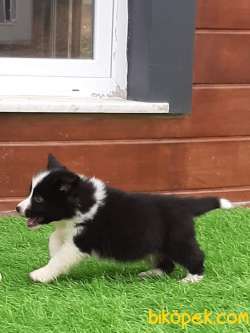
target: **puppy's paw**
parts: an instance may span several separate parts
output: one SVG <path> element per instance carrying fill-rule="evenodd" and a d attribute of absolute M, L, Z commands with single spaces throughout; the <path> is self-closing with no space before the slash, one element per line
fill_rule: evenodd
<path fill-rule="evenodd" d="M 200 275 L 195 274 L 195 275 L 188 273 L 186 277 L 181 280 L 182 283 L 196 283 L 200 282 L 203 278 L 203 277 L 204 276 Z"/>
<path fill-rule="evenodd" d="M 159 277 L 165 274 L 164 273 L 161 269 L 160 269 L 157 268 L 147 271 L 139 273 L 138 276 L 143 279 L 153 277 Z"/>
<path fill-rule="evenodd" d="M 36 282 L 47 283 L 51 282 L 54 278 L 54 277 L 51 273 L 46 266 L 43 267 L 34 271 L 30 273 L 29 272 L 29 277 L 30 277 L 32 281 Z"/>

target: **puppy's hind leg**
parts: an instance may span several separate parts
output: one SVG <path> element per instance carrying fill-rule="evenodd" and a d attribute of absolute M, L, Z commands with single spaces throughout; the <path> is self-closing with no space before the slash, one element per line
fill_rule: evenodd
<path fill-rule="evenodd" d="M 200 281 L 203 279 L 204 269 L 204 255 L 202 251 L 199 247 L 195 239 L 193 239 L 188 242 L 184 241 L 178 245 L 180 250 L 177 254 L 176 252 L 173 257 L 175 261 L 183 266 L 188 270 L 188 274 L 185 278 L 181 280 L 184 283 L 195 283 Z"/>
<path fill-rule="evenodd" d="M 143 278 L 152 277 L 159 277 L 164 275 L 165 274 L 169 274 L 173 271 L 174 267 L 174 264 L 172 260 L 167 256 L 161 256 L 155 260 L 154 263 L 155 268 L 152 269 L 144 272 L 139 273 L 139 277 Z"/>
<path fill-rule="evenodd" d="M 164 273 L 169 274 L 174 270 L 175 266 L 174 262 L 172 260 L 169 256 L 165 255 L 160 257 L 157 263 L 157 268 L 161 269 Z"/>

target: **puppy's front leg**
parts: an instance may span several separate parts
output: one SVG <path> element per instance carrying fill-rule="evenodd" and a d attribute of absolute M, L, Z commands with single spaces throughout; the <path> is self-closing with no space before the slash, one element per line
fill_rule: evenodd
<path fill-rule="evenodd" d="M 30 273 L 29 275 L 32 280 L 36 282 L 48 283 L 60 276 L 60 275 L 68 272 L 73 266 L 77 264 L 81 261 L 89 256 L 87 253 L 82 253 L 74 243 L 73 240 L 67 240 L 62 246 L 58 252 L 51 258 L 47 265 Z"/>
<path fill-rule="evenodd" d="M 49 241 L 49 254 L 51 259 L 58 251 L 59 251 L 62 246 L 64 242 L 64 231 L 60 228 L 61 229 L 57 228 L 50 236 Z"/>

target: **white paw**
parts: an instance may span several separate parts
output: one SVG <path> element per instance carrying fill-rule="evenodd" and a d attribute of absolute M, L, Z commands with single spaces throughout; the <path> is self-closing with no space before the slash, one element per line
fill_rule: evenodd
<path fill-rule="evenodd" d="M 30 273 L 29 274 L 30 278 L 35 282 L 47 283 L 52 281 L 54 278 L 54 277 L 48 269 L 47 266 L 45 266 L 41 268 L 34 271 Z"/>
<path fill-rule="evenodd" d="M 223 209 L 229 209 L 233 208 L 233 205 L 229 200 L 221 198 L 220 201 L 220 207 Z"/>
<path fill-rule="evenodd" d="M 141 278 L 155 277 L 159 277 L 163 275 L 165 273 L 162 270 L 157 268 L 158 269 L 154 269 L 147 271 L 139 273 L 138 276 Z"/>
<path fill-rule="evenodd" d="M 204 276 L 200 275 L 195 274 L 195 275 L 188 273 L 186 277 L 181 280 L 181 282 L 186 283 L 196 283 L 200 282 L 203 278 L 203 277 Z"/>

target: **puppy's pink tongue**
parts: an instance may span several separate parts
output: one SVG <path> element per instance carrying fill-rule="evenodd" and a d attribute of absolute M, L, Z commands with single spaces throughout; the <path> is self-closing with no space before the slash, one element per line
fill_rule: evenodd
<path fill-rule="evenodd" d="M 30 218 L 27 220 L 27 224 L 28 228 L 32 228 L 38 226 L 39 223 L 38 222 L 39 218 Z"/>

